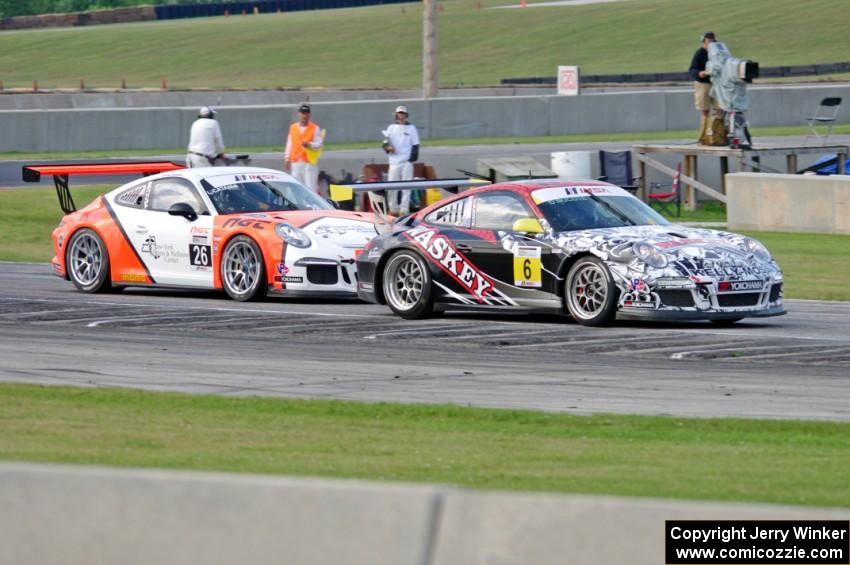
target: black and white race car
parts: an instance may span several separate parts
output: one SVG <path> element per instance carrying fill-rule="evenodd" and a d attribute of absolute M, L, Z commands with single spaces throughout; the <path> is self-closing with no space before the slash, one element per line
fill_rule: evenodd
<path fill-rule="evenodd" d="M 567 312 L 582 325 L 606 325 L 618 318 L 665 320 L 704 319 L 726 324 L 745 318 L 784 315 L 782 300 L 783 273 L 762 243 L 748 237 L 730 232 L 674 226 L 642 202 L 619 187 L 596 181 L 571 182 L 546 180 L 506 183 L 472 189 L 435 204 L 394 224 L 393 230 L 370 241 L 357 260 L 358 296 L 367 301 L 386 304 L 401 317 L 412 319 L 451 309 L 502 311 Z"/>

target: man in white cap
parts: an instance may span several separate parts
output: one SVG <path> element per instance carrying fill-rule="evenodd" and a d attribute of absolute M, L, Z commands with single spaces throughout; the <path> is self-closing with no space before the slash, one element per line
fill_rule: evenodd
<path fill-rule="evenodd" d="M 216 160 L 223 156 L 225 148 L 220 127 L 215 118 L 216 111 L 212 108 L 207 106 L 200 108 L 198 119 L 192 124 L 190 132 L 190 139 L 187 152 L 186 163 L 188 168 L 214 166 Z"/>
<path fill-rule="evenodd" d="M 389 154 L 389 162 L 388 181 L 413 180 L 413 164 L 418 158 L 420 140 L 416 126 L 408 122 L 409 113 L 406 106 L 400 105 L 395 110 L 394 114 L 395 122 L 382 132 L 384 136 L 383 148 Z M 410 190 L 389 191 L 389 208 L 391 214 L 404 216 L 410 213 Z"/>

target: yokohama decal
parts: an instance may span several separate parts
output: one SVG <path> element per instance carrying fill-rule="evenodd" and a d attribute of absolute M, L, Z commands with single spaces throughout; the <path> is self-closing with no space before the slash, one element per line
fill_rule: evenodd
<path fill-rule="evenodd" d="M 403 233 L 403 235 L 415 243 L 425 252 L 426 256 L 438 265 L 481 303 L 485 301 L 485 297 L 493 290 L 494 282 L 476 267 L 463 255 L 458 251 L 446 237 L 440 234 L 435 230 L 424 226 L 420 226 Z"/>

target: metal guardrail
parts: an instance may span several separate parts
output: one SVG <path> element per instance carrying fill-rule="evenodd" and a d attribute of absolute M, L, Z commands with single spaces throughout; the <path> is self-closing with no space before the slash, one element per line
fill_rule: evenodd
<path fill-rule="evenodd" d="M 582 75 L 580 79 L 580 84 L 629 83 L 678 82 L 691 82 L 687 72 L 660 72 L 653 73 Z M 779 78 L 788 77 L 811 76 L 850 72 L 850 62 L 831 63 L 788 66 L 759 67 L 759 78 Z M 505 78 L 500 81 L 502 85 L 554 85 L 558 82 L 555 75 L 543 77 Z"/>

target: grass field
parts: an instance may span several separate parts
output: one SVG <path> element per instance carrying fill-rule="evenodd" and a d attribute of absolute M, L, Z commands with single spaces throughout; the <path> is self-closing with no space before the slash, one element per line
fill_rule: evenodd
<path fill-rule="evenodd" d="M 89 389 L 0 384 L 0 459 L 50 462 L 369 479 L 436 482 L 477 488 L 762 502 L 825 506 L 850 506 L 845 472 L 850 464 L 850 424 L 842 423 L 597 415 L 587 417 L 509 410 L 489 410 L 462 407 L 196 396 L 113 389 Z"/>
<path fill-rule="evenodd" d="M 264 88 L 293 87 L 417 87 L 421 85 L 421 3 L 362 8 L 168 21 L 148 23 L 0 33 L 0 66 L 4 87 L 30 87 L 35 79 L 42 88 L 77 87 L 81 78 L 91 87 L 118 87 L 124 77 L 130 87 L 159 87 L 162 78 L 167 78 L 170 87 Z M 708 3 L 691 0 L 631 0 L 626 2 L 526 9 L 478 9 L 519 2 L 505 0 L 444 0 L 439 14 L 440 74 L 441 86 L 498 84 L 503 77 L 552 76 L 559 64 L 579 64 L 584 74 L 686 70 L 702 31 L 711 28 L 736 56 L 750 58 L 768 66 L 846 61 L 850 42 L 845 27 L 846 0 L 717 0 Z"/>
<path fill-rule="evenodd" d="M 18 189 L 0 190 L 0 260 L 15 261 L 49 261 L 53 255 L 50 235 L 63 215 L 53 188 L 39 187 Z M 73 196 L 78 209 L 89 203 L 98 195 L 115 187 L 109 186 L 73 188 Z"/>
<path fill-rule="evenodd" d="M 850 300 L 850 288 L 846 283 L 850 275 L 847 258 L 850 247 L 850 236 L 815 234 L 770 233 L 749 233 L 766 244 L 782 267 L 786 277 L 785 294 L 786 298 L 802 298 L 832 300 Z M 50 235 L 62 216 L 52 187 L 0 190 L 0 260 L 47 262 L 53 255 Z M 74 187 L 73 192 L 77 207 L 81 208 L 99 194 L 113 187 L 107 186 Z M 708 210 L 685 216 L 685 220 L 722 220 L 724 213 L 719 206 L 710 206 Z"/>
<path fill-rule="evenodd" d="M 784 293 L 785 298 L 814 298 L 826 300 L 850 300 L 850 292 L 847 288 L 847 282 L 850 278 L 850 236 L 796 233 L 760 232 L 752 232 L 747 234 L 759 240 L 769 248 L 782 268 L 785 276 Z"/>

